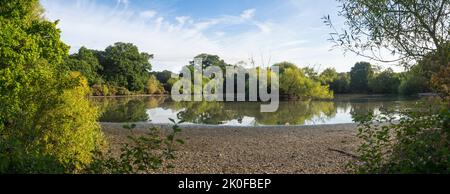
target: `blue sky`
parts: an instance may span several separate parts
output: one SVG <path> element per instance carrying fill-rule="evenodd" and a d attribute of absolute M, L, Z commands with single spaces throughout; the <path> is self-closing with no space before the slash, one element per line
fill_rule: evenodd
<path fill-rule="evenodd" d="M 219 55 L 227 62 L 232 64 L 241 61 L 248 61 L 252 58 L 260 65 L 266 66 L 280 61 L 290 61 L 302 67 L 309 66 L 319 71 L 331 66 L 340 71 L 349 71 L 354 63 L 366 59 L 350 54 L 343 55 L 341 50 L 330 50 L 333 46 L 328 40 L 330 30 L 323 23 L 321 18 L 329 13 L 334 19 L 337 25 L 342 25 L 342 19 L 336 16 L 338 9 L 338 3 L 334 0 L 41 0 L 46 12 L 46 17 L 52 20 L 60 20 L 59 26 L 62 30 L 62 39 L 71 46 L 71 52 L 75 52 L 82 46 L 95 49 L 102 49 L 116 42 L 130 42 L 136 44 L 141 50 L 155 55 L 155 59 L 151 61 L 155 70 L 165 70 L 178 71 L 198 54 L 207 53 Z"/>

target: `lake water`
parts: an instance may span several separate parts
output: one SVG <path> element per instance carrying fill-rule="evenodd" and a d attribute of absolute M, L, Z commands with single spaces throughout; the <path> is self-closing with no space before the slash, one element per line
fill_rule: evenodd
<path fill-rule="evenodd" d="M 90 98 L 94 103 L 99 106 L 102 113 L 100 122 L 117 122 L 121 123 L 130 122 L 148 122 L 156 124 L 163 124 L 170 123 L 169 117 L 175 120 L 183 120 L 188 124 L 226 125 L 235 126 L 289 125 L 304 125 L 331 124 L 352 123 L 355 116 L 359 114 L 365 114 L 368 112 L 372 112 L 376 114 L 385 109 L 393 110 L 405 107 L 409 107 L 416 103 L 417 98 L 408 97 L 386 96 L 350 95 L 337 95 L 333 101 L 282 101 L 277 112 L 271 113 L 261 113 L 260 110 L 261 103 L 257 102 L 173 102 L 169 96 L 165 97 L 161 96 L 153 97 L 122 97 Z"/>

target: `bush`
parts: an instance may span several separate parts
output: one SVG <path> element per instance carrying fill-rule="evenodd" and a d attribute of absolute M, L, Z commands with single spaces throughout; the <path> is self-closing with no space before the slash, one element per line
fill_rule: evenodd
<path fill-rule="evenodd" d="M 155 76 L 152 75 L 147 82 L 146 85 L 145 89 L 147 94 L 164 94 L 165 91 L 164 88 L 161 83 L 157 80 Z"/>
<path fill-rule="evenodd" d="M 68 88 L 60 92 L 58 88 L 62 88 L 56 83 L 61 80 L 49 75 L 43 77 L 45 71 L 39 70 L 40 73 L 35 75 L 41 78 L 35 77 L 36 84 L 32 91 L 27 91 L 27 95 L 20 99 L 23 104 L 19 105 L 24 112 L 14 112 L 11 116 L 7 116 L 7 122 L 2 122 L 0 142 L 0 148 L 2 151 L 0 155 L 0 173 L 75 173 L 80 171 L 83 166 L 91 162 L 92 156 L 91 152 L 99 147 L 103 140 L 100 128 L 97 122 L 98 114 L 97 109 L 90 104 L 86 97 L 89 91 L 86 80 L 77 74 L 72 74 L 64 83 L 72 85 L 78 83 L 78 87 Z M 3 111 L 1 116 L 6 116 Z"/>
<path fill-rule="evenodd" d="M 339 73 L 337 77 L 330 85 L 330 89 L 331 89 L 336 93 L 342 94 L 351 92 L 350 91 L 350 78 L 348 73 Z"/>
<path fill-rule="evenodd" d="M 78 173 L 81 167 L 88 164 L 92 158 L 91 152 L 101 145 L 102 136 L 96 121 L 98 117 L 96 109 L 92 107 L 86 98 L 88 92 L 87 81 L 78 74 L 68 72 L 62 62 L 68 55 L 69 47 L 60 40 L 60 31 L 56 28 L 57 22 L 50 22 L 43 19 L 41 6 L 37 0 L 20 0 L 16 1 L 0 1 L 0 108 L 0 173 Z"/>
<path fill-rule="evenodd" d="M 108 96 L 109 92 L 109 91 L 108 87 L 106 87 L 103 85 L 96 85 L 98 84 L 91 86 L 91 94 L 94 96 Z"/>
<path fill-rule="evenodd" d="M 285 95 L 289 95 L 291 97 L 296 97 L 302 99 L 333 99 L 333 92 L 329 90 L 329 86 L 322 86 L 320 82 L 314 80 L 306 76 L 302 69 L 294 68 L 290 67 L 282 70 L 284 71 L 280 76 L 280 93 Z"/>
<path fill-rule="evenodd" d="M 131 93 L 127 88 L 123 87 L 118 87 L 114 89 L 116 90 L 115 91 L 114 95 L 120 95 L 122 96 L 131 95 Z"/>
<path fill-rule="evenodd" d="M 397 73 L 396 73 L 391 69 L 390 68 L 380 73 L 375 74 L 374 77 L 369 80 L 369 87 L 371 91 L 371 92 L 379 94 L 395 94 L 398 92 L 398 88 L 400 84 L 400 78 L 399 78 Z"/>
<path fill-rule="evenodd" d="M 118 95 L 123 96 L 131 95 L 132 94 L 129 90 L 124 87 L 119 87 L 107 85 L 93 85 L 91 88 L 92 92 L 90 93 L 94 96 L 114 96 Z"/>
<path fill-rule="evenodd" d="M 175 137 L 181 132 L 181 129 L 175 121 L 171 120 L 174 124 L 170 133 L 164 136 L 162 131 L 157 128 L 152 128 L 144 135 L 139 135 L 132 133 L 136 125 L 125 125 L 124 128 L 129 130 L 131 134 L 127 137 L 131 143 L 125 143 L 120 150 L 119 156 L 115 157 L 111 150 L 105 153 L 100 150 L 95 153 L 95 159 L 86 169 L 86 173 L 105 174 L 127 174 L 150 173 L 163 167 L 170 168 L 174 167 L 165 163 L 169 161 L 175 159 L 175 146 L 178 144 L 184 144 L 184 141 Z"/>
<path fill-rule="evenodd" d="M 428 83 L 427 85 L 428 80 L 424 77 L 420 76 L 416 76 L 411 74 L 412 75 L 406 75 L 406 76 L 401 82 L 399 86 L 398 91 L 400 94 L 407 95 L 417 94 L 423 92 L 429 91 L 428 88 Z"/>
<path fill-rule="evenodd" d="M 450 173 L 450 108 L 447 106 L 438 105 L 428 102 L 414 110 L 409 109 L 396 113 L 392 112 L 376 117 L 372 115 L 363 116 L 358 118 L 359 124 L 359 131 L 358 135 L 363 141 L 358 150 L 360 155 L 359 161 L 350 165 L 352 170 L 359 173 Z M 397 115 L 401 115 L 399 119 Z"/>
<path fill-rule="evenodd" d="M 74 173 L 80 171 L 84 165 L 89 164 L 93 158 L 91 153 L 104 143 L 103 135 L 101 131 L 100 126 L 97 122 L 99 115 L 98 110 L 85 98 L 89 93 L 89 87 L 86 79 L 82 77 L 77 73 L 71 75 L 75 81 L 80 80 L 80 85 L 75 88 L 64 91 L 61 97 L 61 104 L 56 108 L 46 114 L 41 115 L 41 122 L 35 127 L 45 131 L 43 138 L 40 143 L 45 143 L 46 147 L 45 152 L 53 156 L 70 170 L 66 172 Z"/>

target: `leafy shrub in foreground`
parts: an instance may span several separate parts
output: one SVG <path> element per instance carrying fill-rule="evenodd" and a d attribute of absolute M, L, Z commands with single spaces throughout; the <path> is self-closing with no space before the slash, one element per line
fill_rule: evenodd
<path fill-rule="evenodd" d="M 38 0 L 18 0 L 14 1 L 0 1 L 0 142 L 0 173 L 75 173 L 91 161 L 91 152 L 96 149 L 101 139 L 101 132 L 99 126 L 96 122 L 98 115 L 96 109 L 92 107 L 86 97 L 88 92 L 86 80 L 78 74 L 70 73 L 62 63 L 64 58 L 68 56 L 69 47 L 60 40 L 60 30 L 56 28 L 58 22 L 51 22 L 44 19 L 43 12 Z"/>
<path fill-rule="evenodd" d="M 175 123 L 175 121 L 171 120 L 174 124 L 170 133 L 165 135 L 163 133 L 160 129 L 154 127 L 149 129 L 145 135 L 134 134 L 133 129 L 137 126 L 133 125 L 125 125 L 124 128 L 130 130 L 131 135 L 128 136 L 128 140 L 132 143 L 124 143 L 120 150 L 119 156 L 114 156 L 114 153 L 110 150 L 106 153 L 99 151 L 95 152 L 94 160 L 86 169 L 86 173 L 105 174 L 126 174 L 149 173 L 163 167 L 171 168 L 171 165 L 163 166 L 167 161 L 175 159 L 175 146 L 178 144 L 184 144 L 184 141 L 175 137 L 181 132 L 180 123 Z"/>
<path fill-rule="evenodd" d="M 426 103 L 415 110 L 407 110 L 395 113 L 386 113 L 385 115 L 377 117 L 370 115 L 363 116 L 358 118 L 359 124 L 358 135 L 363 141 L 358 150 L 360 155 L 359 161 L 355 162 L 350 165 L 351 169 L 358 173 L 380 173 L 384 174 L 389 173 L 450 173 L 450 107 L 444 105 L 439 106 Z"/>

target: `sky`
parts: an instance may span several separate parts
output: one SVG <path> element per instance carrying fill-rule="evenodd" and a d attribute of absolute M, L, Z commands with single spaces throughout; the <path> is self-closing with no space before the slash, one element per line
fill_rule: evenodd
<path fill-rule="evenodd" d="M 328 39 L 331 31 L 323 22 L 322 17 L 327 15 L 331 16 L 336 26 L 343 25 L 343 19 L 337 16 L 339 3 L 334 0 L 40 0 L 46 11 L 46 17 L 51 20 L 59 20 L 59 27 L 62 31 L 62 40 L 71 46 L 71 53 L 76 52 L 82 46 L 92 49 L 102 50 L 116 42 L 129 42 L 138 46 L 141 52 L 146 52 L 155 56 L 151 62 L 154 71 L 168 70 L 177 72 L 197 55 L 203 53 L 218 55 L 228 63 L 233 64 L 241 61 L 248 62 L 252 59 L 260 66 L 267 66 L 279 62 L 287 61 L 295 63 L 299 67 L 311 67 L 319 71 L 333 66 L 339 72 L 349 71 L 354 64 L 359 61 L 368 61 L 384 67 L 390 67 L 397 71 L 401 70 L 399 67 L 377 63 L 350 53 L 344 54 L 342 50 L 336 49 L 331 50 L 333 45 Z"/>

